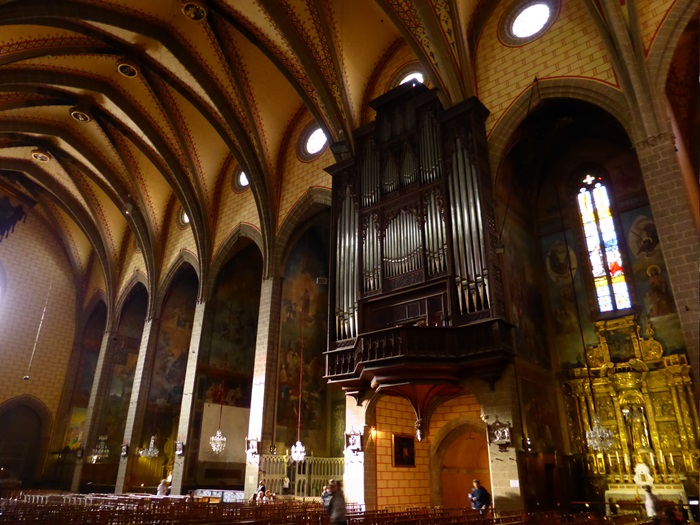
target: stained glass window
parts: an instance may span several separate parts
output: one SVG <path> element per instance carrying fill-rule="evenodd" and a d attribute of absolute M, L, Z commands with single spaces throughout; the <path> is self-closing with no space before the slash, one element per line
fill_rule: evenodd
<path fill-rule="evenodd" d="M 610 202 L 607 189 L 601 178 L 587 174 L 583 180 L 578 197 L 579 210 L 582 220 L 587 249 L 590 262 L 599 311 L 602 313 L 631 308 L 631 303 L 629 291 L 625 276 L 618 242 L 618 238 L 610 208 Z"/>

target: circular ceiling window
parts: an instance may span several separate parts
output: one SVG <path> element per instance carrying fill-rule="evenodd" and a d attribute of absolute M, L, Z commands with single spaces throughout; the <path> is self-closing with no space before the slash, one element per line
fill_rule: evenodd
<path fill-rule="evenodd" d="M 519 46 L 535 40 L 547 31 L 555 21 L 559 10 L 559 0 L 521 0 L 515 2 L 506 12 L 499 27 L 499 37 L 504 44 L 511 46 Z"/>
<path fill-rule="evenodd" d="M 233 174 L 233 188 L 235 192 L 239 193 L 249 188 L 250 182 L 246 173 L 243 170 L 239 169 Z"/>
<path fill-rule="evenodd" d="M 185 211 L 184 209 L 181 209 L 179 217 L 179 223 L 182 228 L 187 227 L 190 223 L 190 219 L 188 215 Z"/>
<path fill-rule="evenodd" d="M 297 149 L 297 153 L 300 159 L 304 161 L 309 161 L 318 157 L 323 151 L 328 143 L 327 138 L 323 130 L 315 123 L 310 123 L 301 134 Z"/>
<path fill-rule="evenodd" d="M 424 75 L 420 72 L 412 72 L 402 78 L 399 84 L 403 84 L 411 82 L 416 82 L 423 83 L 424 81 Z"/>

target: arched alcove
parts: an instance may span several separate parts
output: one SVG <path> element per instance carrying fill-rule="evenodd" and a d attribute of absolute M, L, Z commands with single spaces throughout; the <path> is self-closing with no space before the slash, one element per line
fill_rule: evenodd
<path fill-rule="evenodd" d="M 31 487 L 38 481 L 38 477 L 43 465 L 48 447 L 48 435 L 51 429 L 51 416 L 45 405 L 37 399 L 31 396 L 23 395 L 11 399 L 0 405 L 0 457 L 2 457 L 2 466 L 9 471 L 10 475 L 6 473 L 5 477 L 14 478 L 20 480 L 24 488 Z"/>

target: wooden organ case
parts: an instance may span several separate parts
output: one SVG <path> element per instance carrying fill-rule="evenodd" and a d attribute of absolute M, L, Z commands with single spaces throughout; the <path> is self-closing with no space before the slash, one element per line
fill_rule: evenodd
<path fill-rule="evenodd" d="M 456 385 L 469 374 L 476 374 L 493 383 L 512 356 L 511 327 L 501 318 L 504 308 L 501 274 L 494 248 L 496 238 L 484 121 L 489 112 L 475 97 L 444 111 L 435 92 L 418 83 L 402 85 L 371 102 L 376 112 L 376 121 L 355 133 L 357 154 L 326 169 L 333 177 L 329 345 L 326 354 L 326 374 L 329 381 L 341 384 L 348 394 L 358 397 L 369 387 L 380 389 L 408 383 L 437 383 Z"/>

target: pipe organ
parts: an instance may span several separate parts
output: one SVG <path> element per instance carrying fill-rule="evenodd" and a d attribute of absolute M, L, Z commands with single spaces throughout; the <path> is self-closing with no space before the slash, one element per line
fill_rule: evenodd
<path fill-rule="evenodd" d="M 420 84 L 405 84 L 373 101 L 371 105 L 377 112 L 375 122 L 358 130 L 355 136 L 356 157 L 346 159 L 326 169 L 333 177 L 333 226 L 335 233 L 331 271 L 334 288 L 331 292 L 334 331 L 330 336 L 329 350 L 355 348 L 348 356 L 331 355 L 343 370 L 351 368 L 349 361 L 361 358 L 357 339 L 366 334 L 397 327 L 456 328 L 487 319 L 498 319 L 503 313 L 503 296 L 497 260 L 494 254 L 495 231 L 484 123 L 488 111 L 474 98 L 446 110 L 442 109 L 436 92 Z"/>

